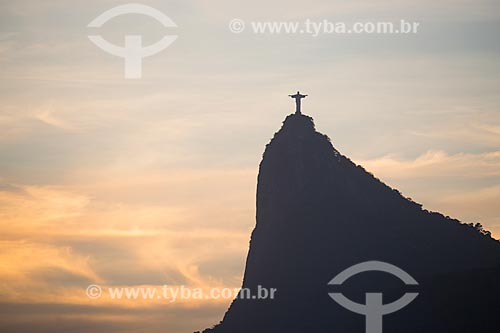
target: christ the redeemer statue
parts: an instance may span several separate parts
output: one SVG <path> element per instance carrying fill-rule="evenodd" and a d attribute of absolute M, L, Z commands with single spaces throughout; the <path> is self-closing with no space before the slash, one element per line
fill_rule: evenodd
<path fill-rule="evenodd" d="M 296 103 L 296 114 L 301 114 L 301 99 L 306 97 L 309 95 L 302 95 L 298 90 L 297 93 L 294 95 L 289 95 L 290 97 L 295 99 Z"/>

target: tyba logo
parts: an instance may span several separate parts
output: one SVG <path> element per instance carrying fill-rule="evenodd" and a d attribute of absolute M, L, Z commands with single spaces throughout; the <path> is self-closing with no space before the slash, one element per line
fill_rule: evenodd
<path fill-rule="evenodd" d="M 399 299 L 391 303 L 383 304 L 382 297 L 382 293 L 366 293 L 366 304 L 360 304 L 346 298 L 342 293 L 329 293 L 329 296 L 339 304 L 350 311 L 366 316 L 366 333 L 382 333 L 382 319 L 383 315 L 389 314 L 397 311 L 403 308 L 412 302 L 418 295 L 418 293 L 406 293 Z M 353 266 L 341 272 L 328 283 L 330 285 L 341 285 L 349 278 L 357 274 L 370 271 L 379 271 L 391 274 L 399 278 L 407 285 L 419 285 L 408 273 L 393 265 L 384 262 L 376 261 L 367 261 Z"/>
<path fill-rule="evenodd" d="M 99 35 L 89 35 L 88 38 L 96 45 L 106 52 L 125 59 L 125 79 L 134 79 L 141 78 L 142 74 L 142 59 L 149 56 L 159 53 L 170 45 L 177 39 L 177 35 L 167 35 L 153 45 L 142 47 L 142 35 L 125 35 L 125 46 L 123 47 L 112 44 Z M 140 4 L 126 4 L 109 9 L 90 22 L 87 26 L 94 28 L 103 26 L 108 21 L 118 16 L 129 14 L 142 14 L 153 18 L 160 22 L 166 28 L 178 26 L 166 15 L 154 8 Z"/>

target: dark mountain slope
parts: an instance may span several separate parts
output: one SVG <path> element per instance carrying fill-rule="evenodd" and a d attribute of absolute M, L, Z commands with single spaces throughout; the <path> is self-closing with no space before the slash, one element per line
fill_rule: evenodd
<path fill-rule="evenodd" d="M 499 292 L 500 243 L 476 228 L 436 213 L 426 211 L 418 204 L 405 198 L 397 191 L 387 186 L 334 149 L 327 137 L 315 131 L 312 118 L 297 113 L 287 117 L 281 129 L 267 146 L 260 167 L 257 191 L 257 223 L 252 235 L 243 283 L 243 287 L 255 290 L 260 286 L 278 289 L 275 300 L 234 300 L 222 323 L 209 332 L 364 332 L 364 317 L 348 311 L 334 302 L 328 295 L 332 288 L 326 284 L 340 272 L 353 265 L 370 260 L 384 261 L 400 267 L 411 275 L 420 283 L 418 287 L 419 297 L 405 309 L 384 317 L 384 332 L 499 332 L 493 325 L 493 312 L 500 311 Z M 386 274 L 370 272 L 351 278 L 342 291 L 347 297 L 364 304 L 365 293 L 371 290 L 384 291 L 384 303 L 398 299 L 407 289 L 400 281 Z"/>

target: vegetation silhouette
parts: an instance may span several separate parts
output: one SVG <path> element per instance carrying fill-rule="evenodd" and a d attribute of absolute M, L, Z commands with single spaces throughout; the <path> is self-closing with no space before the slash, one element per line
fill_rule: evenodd
<path fill-rule="evenodd" d="M 425 210 L 422 206 L 386 185 L 336 150 L 327 136 L 317 132 L 311 117 L 297 113 L 288 116 L 265 150 L 258 175 L 256 225 L 252 233 L 243 282 L 243 287 L 255 290 L 260 286 L 278 289 L 274 300 L 235 299 L 220 323 L 203 333 L 290 332 L 365 332 L 364 317 L 348 311 L 330 299 L 328 282 L 342 270 L 364 261 L 375 260 L 391 263 L 406 271 L 419 282 L 417 299 L 402 310 L 384 317 L 384 332 L 498 332 L 497 316 L 500 309 L 500 243 L 478 223 L 465 224 L 442 214 Z M 357 275 L 342 287 L 342 293 L 354 301 L 364 303 L 365 293 L 370 291 L 384 292 L 384 304 L 398 299 L 409 288 L 385 273 L 371 272 Z"/>

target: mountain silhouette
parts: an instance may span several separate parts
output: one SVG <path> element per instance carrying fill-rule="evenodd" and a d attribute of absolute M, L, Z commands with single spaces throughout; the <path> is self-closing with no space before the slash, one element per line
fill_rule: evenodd
<path fill-rule="evenodd" d="M 333 147 L 328 137 L 316 131 L 312 117 L 296 113 L 288 116 L 265 150 L 258 174 L 256 226 L 252 233 L 242 287 L 250 289 L 256 295 L 259 286 L 277 289 L 274 299 L 235 299 L 221 322 L 203 333 L 324 332 L 365 332 L 365 317 L 345 309 L 330 298 L 328 293 L 335 290 L 327 283 L 344 269 L 363 262 L 376 260 L 389 263 L 402 269 L 418 281 L 419 285 L 410 287 L 420 295 L 404 309 L 383 317 L 384 332 L 499 332 L 496 320 L 500 307 L 500 243 L 479 225 L 465 224 L 438 213 L 425 210 L 421 205 L 405 197 L 341 154 Z M 383 292 L 384 304 L 396 300 L 411 288 L 393 276 L 378 272 L 369 272 L 354 276 L 336 289 L 354 301 L 364 304 L 366 292 Z"/>

